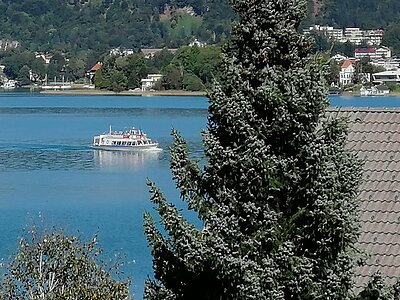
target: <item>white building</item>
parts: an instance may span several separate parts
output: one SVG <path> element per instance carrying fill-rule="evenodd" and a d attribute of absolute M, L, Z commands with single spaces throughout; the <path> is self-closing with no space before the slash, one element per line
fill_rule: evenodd
<path fill-rule="evenodd" d="M 388 95 L 390 92 L 389 88 L 383 84 L 381 84 L 377 86 L 373 86 L 369 88 L 364 87 L 361 87 L 360 91 L 360 95 L 363 96 L 381 96 Z"/>
<path fill-rule="evenodd" d="M 349 27 L 344 29 L 344 39 L 347 41 L 357 45 L 361 43 L 364 39 L 363 31 L 359 28 L 353 27 Z"/>
<path fill-rule="evenodd" d="M 383 47 L 377 48 L 358 48 L 354 50 L 354 57 L 360 59 L 358 58 L 368 57 L 372 60 L 381 59 L 386 59 L 391 57 L 391 50 L 387 47 L 381 46 Z"/>
<path fill-rule="evenodd" d="M 355 70 L 354 63 L 355 62 L 349 59 L 347 59 L 343 62 L 339 75 L 339 82 L 341 86 L 345 86 L 351 83 Z"/>
<path fill-rule="evenodd" d="M 381 44 L 384 32 L 384 30 L 380 29 L 376 30 L 365 30 L 364 33 L 364 40 L 370 45 L 379 45 Z"/>
<path fill-rule="evenodd" d="M 142 84 L 141 88 L 142 92 L 149 91 L 149 90 L 153 89 L 156 83 L 157 82 L 161 80 L 162 76 L 161 74 L 149 74 L 147 77 L 147 78 L 141 80 L 141 84 Z"/>
<path fill-rule="evenodd" d="M 376 49 L 374 48 L 358 48 L 354 50 L 354 56 L 357 60 L 358 59 L 366 57 L 371 59 L 375 59 L 376 57 Z"/>
<path fill-rule="evenodd" d="M 319 33 L 324 36 L 332 40 L 342 43 L 349 41 L 350 42 L 358 45 L 364 42 L 371 46 L 375 45 L 381 45 L 382 39 L 384 32 L 382 29 L 372 30 L 361 30 L 360 28 L 352 27 L 344 28 L 346 29 L 335 28 L 328 26 L 314 25 L 303 31 L 305 34 L 309 34 L 314 31 Z"/>
<path fill-rule="evenodd" d="M 369 63 L 375 66 L 384 68 L 387 71 L 393 70 L 397 70 L 400 66 L 400 59 L 398 58 L 393 58 L 385 59 L 381 58 L 383 59 L 378 59 L 374 60 L 371 62 Z"/>
<path fill-rule="evenodd" d="M 342 62 L 347 59 L 347 57 L 340 54 L 337 54 L 333 56 L 332 55 L 331 59 L 338 63 Z"/>
<path fill-rule="evenodd" d="M 400 83 L 400 69 L 396 69 L 398 70 L 386 71 L 372 74 L 374 84 L 375 83 Z"/>
<path fill-rule="evenodd" d="M 132 49 L 126 49 L 116 48 L 112 48 L 109 53 L 111 57 L 112 56 L 126 56 L 134 54 L 136 52 Z"/>
<path fill-rule="evenodd" d="M 382 47 L 376 49 L 376 58 L 391 58 L 392 54 L 390 49 L 387 47 L 382 46 Z"/>
<path fill-rule="evenodd" d="M 195 39 L 191 42 L 190 42 L 188 46 L 191 47 L 205 47 L 206 45 L 206 43 L 198 41 L 199 40 Z"/>
<path fill-rule="evenodd" d="M 309 28 L 309 29 L 304 30 L 304 33 L 308 34 L 314 31 L 318 32 L 327 37 L 334 40 L 338 41 L 342 41 L 344 37 L 343 34 L 343 30 L 341 29 L 337 29 L 330 26 L 326 26 L 314 25 L 310 27 Z"/>
<path fill-rule="evenodd" d="M 45 53 L 37 52 L 35 54 L 35 58 L 41 58 L 44 62 L 46 64 L 50 64 L 51 60 L 53 56 L 53 55 L 49 53 Z"/>
<path fill-rule="evenodd" d="M 7 89 L 15 89 L 16 87 L 17 81 L 13 80 L 8 80 L 4 82 L 2 88 Z"/>

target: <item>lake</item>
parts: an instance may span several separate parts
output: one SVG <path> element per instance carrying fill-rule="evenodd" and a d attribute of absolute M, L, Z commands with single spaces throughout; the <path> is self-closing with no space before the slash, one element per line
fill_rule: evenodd
<path fill-rule="evenodd" d="M 121 253 L 129 263 L 124 270 L 132 279 L 132 291 L 137 299 L 141 299 L 145 279 L 152 274 L 152 260 L 143 231 L 143 212 L 152 210 L 145 178 L 153 180 L 164 193 L 169 201 L 184 209 L 186 205 L 180 200 L 170 173 L 167 150 L 171 143 L 170 130 L 175 127 L 185 137 L 194 156 L 201 159 L 202 148 L 200 131 L 206 128 L 208 102 L 206 98 L 198 97 L 64 96 L 43 95 L 31 93 L 9 93 L 1 92 L 0 97 L 0 217 L 0 257 L 6 259 L 17 250 L 18 237 L 22 234 L 24 227 L 28 226 L 41 215 L 47 227 L 54 225 L 65 228 L 67 232 L 79 235 L 84 239 L 98 233 L 100 246 L 105 250 L 105 258 Z M 108 130 L 110 125 L 121 130 L 134 126 L 142 129 L 152 138 L 158 141 L 165 151 L 161 153 L 125 153 L 91 150 L 90 145 L 93 136 Z M 331 97 L 332 106 L 400 106 L 400 98 L 391 97 L 361 98 Z"/>

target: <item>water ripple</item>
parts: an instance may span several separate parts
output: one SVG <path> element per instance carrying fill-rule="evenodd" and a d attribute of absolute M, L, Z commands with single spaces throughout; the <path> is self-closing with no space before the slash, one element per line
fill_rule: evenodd
<path fill-rule="evenodd" d="M 189 108 L 191 109 L 181 108 L 99 108 L 83 107 L 79 108 L 69 107 L 0 107 L 0 114 L 65 114 L 84 115 L 101 116 L 105 115 L 110 116 L 116 115 L 120 116 L 155 115 L 177 115 L 189 117 L 196 116 L 207 116 L 207 109 L 197 109 Z"/>
<path fill-rule="evenodd" d="M 37 170 L 41 169 L 54 170 L 86 170 L 95 169 L 96 167 L 94 160 L 93 151 L 65 151 L 55 148 L 42 149 L 28 148 L 26 149 L 0 149 L 0 171 L 25 170 Z"/>

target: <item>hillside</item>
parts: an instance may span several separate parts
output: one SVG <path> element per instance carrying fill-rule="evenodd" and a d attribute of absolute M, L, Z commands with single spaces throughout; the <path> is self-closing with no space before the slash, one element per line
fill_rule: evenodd
<path fill-rule="evenodd" d="M 188 44 L 195 38 L 208 44 L 214 44 L 226 40 L 231 31 L 231 19 L 235 17 L 226 0 L 18 0 L 0 0 L 0 63 L 13 61 L 20 68 L 25 64 L 31 67 L 31 57 L 35 51 L 61 54 L 73 59 L 68 66 L 77 70 L 90 68 L 96 62 L 103 59 L 105 54 L 112 48 L 118 47 L 134 49 L 147 48 L 176 48 Z M 375 1 L 371 0 L 308 0 L 308 18 L 303 22 L 303 26 L 314 24 L 329 25 L 337 27 L 356 26 L 364 29 L 385 28 L 384 44 L 392 47 L 394 53 L 400 53 L 400 1 L 396 0 Z M 16 47 L 21 51 L 27 51 L 31 54 L 19 55 L 27 59 L 9 57 Z M 59 65 L 66 63 L 61 60 L 54 64 Z M 10 73 L 17 74 L 18 69 Z"/>
<path fill-rule="evenodd" d="M 400 1 L 396 0 L 387 0 L 383 1 L 369 0 L 311 0 L 311 3 L 310 7 L 318 8 L 314 13 L 314 15 L 311 12 L 309 22 L 314 21 L 315 23 L 331 25 L 338 27 L 359 27 L 367 29 L 368 28 L 385 28 L 394 23 L 398 23 L 400 19 Z"/>
<path fill-rule="evenodd" d="M 23 46 L 31 50 L 46 50 L 61 49 L 76 52 L 80 50 L 104 50 L 113 47 L 139 48 L 146 47 L 175 47 L 186 44 L 194 37 L 198 37 L 207 42 L 217 42 L 229 33 L 229 20 L 232 14 L 228 6 L 215 1 L 204 0 L 62 0 L 0 0 L 0 39 L 7 39 L 19 41 Z"/>
<path fill-rule="evenodd" d="M 101 53 L 113 47 L 137 48 L 166 46 L 172 48 L 187 44 L 195 37 L 204 42 L 213 43 L 223 40 L 230 34 L 230 22 L 233 14 L 226 0 L 40 0 L 0 0 L 0 39 L 7 39 L 20 42 L 23 47 L 31 50 L 50 51 L 57 49 L 67 52 L 77 53 L 82 50 L 91 50 Z M 373 0 L 309 0 L 309 18 L 303 23 L 306 25 L 315 23 L 340 27 L 352 26 L 366 28 L 384 28 L 400 19 L 400 1 L 396 0 L 377 1 Z"/>

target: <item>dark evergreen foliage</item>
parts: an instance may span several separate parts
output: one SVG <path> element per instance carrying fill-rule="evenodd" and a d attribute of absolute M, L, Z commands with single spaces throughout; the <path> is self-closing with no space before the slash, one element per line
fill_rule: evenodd
<path fill-rule="evenodd" d="M 396 24 L 393 24 L 390 26 L 385 31 L 382 42 L 385 45 L 389 45 L 393 51 L 397 56 L 400 55 L 400 22 Z"/>
<path fill-rule="evenodd" d="M 393 23 L 398 23 L 400 15 L 400 2 L 396 0 L 375 1 L 373 0 L 324 0 L 324 10 L 322 11 L 323 15 L 320 21 L 340 27 L 360 27 L 365 29 L 384 28 Z"/>
<path fill-rule="evenodd" d="M 309 39 L 298 33 L 298 27 L 306 12 L 306 2 L 297 0 L 230 0 L 240 22 L 234 27 L 231 44 L 224 49 L 222 79 L 216 83 L 210 95 L 208 130 L 203 135 L 207 164 L 202 168 L 189 159 L 190 153 L 183 138 L 174 130 L 174 143 L 171 150 L 171 169 L 181 196 L 197 214 L 202 223 L 201 229 L 189 223 L 173 205 L 168 202 L 154 184 L 149 182 L 153 200 L 166 234 L 160 231 L 149 213 L 145 214 L 145 231 L 152 251 L 155 280 L 147 280 L 145 299 L 350 299 L 352 295 L 352 281 L 355 252 L 354 246 L 358 233 L 356 194 L 360 176 L 360 167 L 355 156 L 345 149 L 346 127 L 342 121 L 322 118 L 328 102 L 323 69 L 309 54 L 312 45 Z"/>

